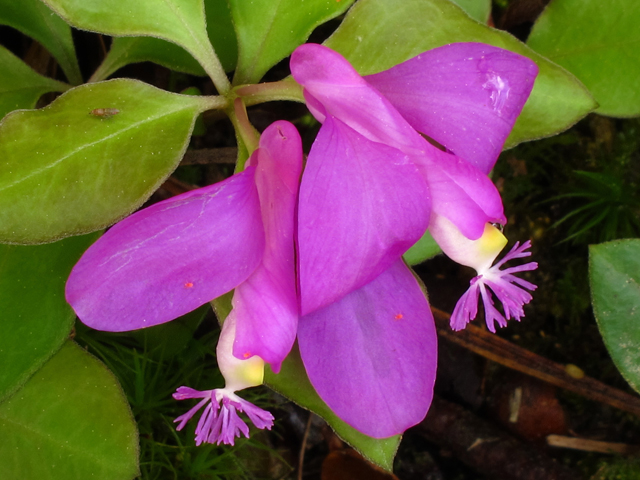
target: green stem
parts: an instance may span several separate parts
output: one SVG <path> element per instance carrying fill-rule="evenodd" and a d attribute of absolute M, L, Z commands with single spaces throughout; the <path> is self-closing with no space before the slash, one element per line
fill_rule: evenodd
<path fill-rule="evenodd" d="M 227 113 L 235 128 L 238 145 L 239 154 L 235 170 L 236 173 L 244 170 L 246 161 L 253 152 L 258 148 L 260 135 L 250 122 L 247 114 L 246 107 L 241 98 L 236 98 L 233 105 L 233 109 L 228 108 Z"/>
<path fill-rule="evenodd" d="M 220 95 L 227 95 L 231 89 L 231 84 L 218 57 L 213 49 L 210 45 L 207 45 L 204 55 L 199 58 L 201 64 L 207 74 L 211 79 Z"/>
<path fill-rule="evenodd" d="M 250 106 L 270 101 L 287 100 L 305 103 L 302 87 L 290 76 L 283 80 L 275 82 L 256 84 L 244 85 L 236 87 L 234 91 L 238 96 L 242 97 L 246 106 Z"/>
<path fill-rule="evenodd" d="M 200 102 L 202 112 L 210 110 L 221 110 L 225 109 L 229 107 L 229 99 L 225 97 L 221 96 L 199 96 L 198 98 Z"/>

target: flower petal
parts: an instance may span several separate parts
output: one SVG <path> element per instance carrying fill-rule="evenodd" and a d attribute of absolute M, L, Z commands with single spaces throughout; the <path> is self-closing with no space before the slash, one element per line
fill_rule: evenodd
<path fill-rule="evenodd" d="M 336 118 L 329 116 L 325 121 L 310 152 L 300 189 L 298 239 L 300 295 L 302 316 L 326 305 L 369 282 L 385 270 L 422 236 L 428 226 L 429 210 L 429 195 L 423 178 L 408 157 L 394 148 L 368 140 Z"/>
<path fill-rule="evenodd" d="M 301 356 L 310 380 L 319 395 L 339 417 L 364 434 L 377 438 L 383 438 L 398 434 L 421 421 L 426 414 L 432 400 L 437 358 L 437 340 L 433 318 L 426 298 L 415 278 L 402 261 L 397 261 L 394 265 L 369 284 L 326 307 L 301 318 L 299 329 L 299 344 Z"/>
<path fill-rule="evenodd" d="M 430 50 L 385 71 L 364 78 L 385 96 L 414 128 L 426 134 L 485 173 L 491 170 L 505 142 L 532 89 L 538 70 L 536 64 L 530 59 L 506 50 L 480 43 L 457 43 Z"/>
<path fill-rule="evenodd" d="M 303 87 L 308 106 L 314 115 L 323 123 L 328 116 L 334 116 L 366 138 L 395 148 L 407 154 L 419 168 L 431 191 L 434 210 L 448 218 L 471 238 L 479 238 L 486 222 L 506 222 L 502 209 L 502 204 L 497 190 L 485 173 L 465 160 L 440 150 L 427 142 L 404 118 L 386 98 L 361 77 L 341 55 L 321 45 L 306 44 L 297 48 L 292 56 L 291 67 L 293 76 Z"/>
<path fill-rule="evenodd" d="M 295 339 L 298 320 L 298 303 L 296 289 L 294 241 L 294 224 L 300 176 L 302 168 L 302 147 L 300 137 L 295 127 L 288 122 L 279 121 L 268 127 L 262 134 L 259 147 L 250 160 L 251 164 L 257 164 L 256 181 L 259 195 L 266 242 L 262 263 L 248 279 L 235 289 L 233 301 L 237 322 L 233 352 L 236 357 L 241 358 L 258 355 L 277 372 L 280 364 L 289 352 Z"/>
<path fill-rule="evenodd" d="M 530 256 L 532 252 L 526 251 L 532 246 L 528 240 L 521 247 L 518 241 L 512 248 L 501 260 L 491 267 L 481 271 L 471 280 L 469 289 L 458 302 L 451 317 L 451 326 L 453 330 L 460 330 L 465 328 L 468 323 L 476 317 L 478 299 L 480 293 L 485 309 L 485 321 L 489 330 L 495 334 L 495 322 L 502 327 L 507 326 L 507 320 L 513 318 L 519 321 L 524 315 L 523 306 L 532 300 L 532 295 L 524 289 L 534 291 L 537 287 L 533 284 L 512 274 L 520 272 L 535 270 L 538 265 L 535 261 L 501 270 L 500 267 L 505 263 L 513 259 L 524 258 Z M 504 317 L 494 305 L 492 296 L 487 287 L 491 290 L 503 307 Z"/>
<path fill-rule="evenodd" d="M 391 103 L 365 81 L 343 56 L 324 46 L 315 44 L 305 44 L 300 46 L 293 52 L 290 63 L 292 74 L 295 80 L 304 87 L 304 92 L 308 107 L 320 122 L 324 122 L 327 115 L 335 116 L 363 136 L 372 141 L 386 144 L 402 150 L 422 148 L 423 139 L 407 121 L 396 110 Z"/>
<path fill-rule="evenodd" d="M 247 355 L 247 358 L 238 358 L 233 355 L 233 348 L 236 335 L 236 328 L 237 322 L 235 309 L 232 309 L 224 321 L 216 349 L 216 358 L 220 372 L 223 376 L 225 380 L 225 390 L 233 392 L 262 384 L 264 377 L 264 360 L 258 356 L 251 356 Z"/>
<path fill-rule="evenodd" d="M 93 328 L 110 331 L 126 331 L 164 323 L 188 312 L 235 287 L 249 276 L 260 262 L 264 249 L 264 237 L 257 190 L 254 181 L 255 167 L 250 168 L 222 182 L 174 197 L 137 212 L 114 226 L 87 251 L 73 269 L 66 286 L 66 297 L 82 321 Z"/>
<path fill-rule="evenodd" d="M 219 389 L 204 391 L 196 391 L 187 387 L 180 387 L 173 396 L 177 401 L 189 398 L 204 398 L 186 413 L 175 419 L 173 423 L 179 423 L 175 430 L 181 431 L 188 421 L 206 404 L 205 408 L 197 424 L 195 442 L 198 447 L 203 443 L 234 445 L 236 437 L 240 438 L 242 433 L 247 439 L 249 435 L 249 427 L 239 416 L 237 412 L 245 412 L 253 424 L 260 429 L 272 429 L 274 418 L 271 413 L 262 409 L 239 397 L 226 389 Z M 190 390 L 189 394 L 183 395 L 181 390 Z"/>
<path fill-rule="evenodd" d="M 431 218 L 429 230 L 435 240 L 445 254 L 455 262 L 475 269 L 480 274 L 485 273 L 502 250 L 507 245 L 507 239 L 498 228 L 489 223 L 485 224 L 483 235 L 475 240 L 471 240 L 463 235 L 452 223 L 442 216 L 434 214 Z"/>
<path fill-rule="evenodd" d="M 497 189 L 489 177 L 471 164 L 454 155 L 442 151 L 425 142 L 426 154 L 411 157 L 414 162 L 426 179 L 431 196 L 433 213 L 444 217 L 451 221 L 468 239 L 476 239 L 483 235 L 486 222 L 506 224 L 501 197 Z"/>

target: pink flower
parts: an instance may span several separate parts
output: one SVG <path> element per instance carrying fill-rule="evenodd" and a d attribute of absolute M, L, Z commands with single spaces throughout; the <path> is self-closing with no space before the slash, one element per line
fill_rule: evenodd
<path fill-rule="evenodd" d="M 298 319 L 294 241 L 295 214 L 302 161 L 301 140 L 295 127 L 287 122 L 276 122 L 266 129 L 245 170 L 219 183 L 177 196 L 137 212 L 114 226 L 87 251 L 73 269 L 66 286 L 66 298 L 82 321 L 93 328 L 109 331 L 126 331 L 157 325 L 174 319 L 234 289 L 233 308 L 224 324 L 217 350 L 219 366 L 226 382 L 225 388 L 201 392 L 181 386 L 173 397 L 177 399 L 202 398 L 198 405 L 177 419 L 180 430 L 199 408 L 206 406 L 196 429 L 196 443 L 234 443 L 235 436 L 248 435 L 248 427 L 237 414 L 243 411 L 258 428 L 272 428 L 273 415 L 236 396 L 235 391 L 261 384 L 265 360 L 277 371 L 295 341 Z"/>
<path fill-rule="evenodd" d="M 66 286 L 66 297 L 83 323 L 97 329 L 109 331 L 126 331 L 157 325 L 174 319 L 234 289 L 233 307 L 238 321 L 233 353 L 240 359 L 257 355 L 277 369 L 295 341 L 298 318 L 294 240 L 295 213 L 302 162 L 301 140 L 297 131 L 289 122 L 276 122 L 265 131 L 245 170 L 221 182 L 174 197 L 139 211 L 116 224 L 88 249 L 72 271 Z"/>
<path fill-rule="evenodd" d="M 249 438 L 249 428 L 239 416 L 237 412 L 244 412 L 258 429 L 272 429 L 274 418 L 271 414 L 236 395 L 235 391 L 263 384 L 264 363 L 260 357 L 254 356 L 245 360 L 237 359 L 232 353 L 236 330 L 236 320 L 234 311 L 225 320 L 217 347 L 216 355 L 219 367 L 226 381 L 225 388 L 203 391 L 198 391 L 188 387 L 179 387 L 173 397 L 177 400 L 196 398 L 202 398 L 200 402 L 186 413 L 174 420 L 179 423 L 177 430 L 181 430 L 192 417 L 204 406 L 204 410 L 196 427 L 196 445 L 203 443 L 223 443 L 233 445 L 236 437 L 244 436 Z"/>
<path fill-rule="evenodd" d="M 293 77 L 303 88 L 308 108 L 322 125 L 309 154 L 300 189 L 298 221 L 298 254 L 301 315 L 298 338 L 302 359 L 313 386 L 335 413 L 359 430 L 373 437 L 385 437 L 400 433 L 423 419 L 431 403 L 436 364 L 436 333 L 424 293 L 400 258 L 429 228 L 447 255 L 456 248 L 456 240 L 476 241 L 482 237 L 488 224 L 507 222 L 499 194 L 488 175 L 533 86 L 538 69 L 531 59 L 481 43 L 450 44 L 424 53 L 386 71 L 362 78 L 341 55 L 323 46 L 310 44 L 299 46 L 290 58 Z M 512 277 L 496 275 L 496 269 L 486 271 L 477 286 L 490 285 L 489 277 L 513 294 Z M 444 152 L 425 139 L 424 135 L 447 148 Z M 453 228 L 437 230 L 436 225 L 447 221 Z M 511 295 L 514 303 L 526 301 L 526 296 Z M 515 305 L 508 302 L 510 312 L 520 312 Z"/>
<path fill-rule="evenodd" d="M 526 289 L 532 291 L 536 289 L 535 285 L 514 275 L 515 273 L 537 269 L 537 263 L 533 262 L 501 270 L 501 266 L 513 259 L 528 257 L 532 254 L 526 251 L 532 246 L 529 240 L 521 246 L 518 241 L 504 258 L 492 266 L 493 262 L 506 245 L 507 240 L 498 228 L 487 223 L 484 234 L 477 240 L 470 240 L 465 237 L 446 219 L 439 218 L 431 225 L 430 229 L 435 238 L 439 238 L 443 249 L 456 262 L 475 269 L 478 275 L 471 280 L 469 289 L 458 301 L 450 320 L 451 328 L 457 331 L 465 328 L 468 322 L 476 318 L 479 298 L 481 296 L 484 306 L 486 323 L 489 330 L 495 333 L 495 321 L 502 327 L 507 326 L 507 320 L 513 318 L 519 321 L 524 315 L 523 306 L 531 301 L 532 297 Z M 490 290 L 503 305 L 504 316 L 495 308 Z"/>

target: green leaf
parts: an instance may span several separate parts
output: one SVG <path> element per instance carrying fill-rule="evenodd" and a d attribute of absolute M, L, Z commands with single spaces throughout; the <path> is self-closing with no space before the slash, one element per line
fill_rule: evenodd
<path fill-rule="evenodd" d="M 156 63 L 172 70 L 199 76 L 206 75 L 205 71 L 197 61 L 186 51 L 180 46 L 161 39 L 150 37 L 114 37 L 109 52 L 100 66 L 93 75 L 91 80 L 96 81 L 105 79 L 121 68 L 129 64 L 150 61 Z"/>
<path fill-rule="evenodd" d="M 207 30 L 208 35 L 211 42 L 225 71 L 229 72 L 235 70 L 238 60 L 238 44 L 231 16 L 230 6 L 227 0 L 204 0 L 206 14 Z"/>
<path fill-rule="evenodd" d="M 70 24 L 78 28 L 116 36 L 148 36 L 157 37 L 179 45 L 192 54 L 212 77 L 217 77 L 215 72 L 218 61 L 207 35 L 203 0 L 43 0 L 55 11 Z"/>
<path fill-rule="evenodd" d="M 636 391 L 640 392 L 640 330 L 637 323 L 640 318 L 640 239 L 627 239 L 589 246 L 589 275 L 594 313 L 606 346 L 615 364 L 623 376 Z"/>
<path fill-rule="evenodd" d="M 73 88 L 44 109 L 13 112 L 0 123 L 0 243 L 42 243 L 68 236 L 97 230 L 113 223 L 140 206 L 175 168 L 184 154 L 197 114 L 207 108 L 205 97 L 196 97 L 169 93 L 135 80 L 120 79 Z M 114 115 L 94 115 L 101 109 L 114 109 Z"/>
<path fill-rule="evenodd" d="M 275 391 L 288 398 L 297 404 L 317 414 L 325 420 L 338 435 L 370 461 L 389 471 L 393 469 L 393 460 L 401 439 L 400 435 L 382 439 L 376 439 L 363 434 L 339 419 L 333 412 L 322 400 L 315 391 L 308 378 L 305 370 L 296 344 L 283 363 L 279 374 L 273 373 L 269 368 L 265 368 L 265 384 Z"/>
<path fill-rule="evenodd" d="M 129 480 L 137 476 L 138 438 L 135 424 L 123 393 L 112 373 L 101 363 L 69 340 L 58 353 L 53 357 L 12 397 L 0 406 L 0 479 L 85 480 Z"/>
<path fill-rule="evenodd" d="M 327 40 L 326 45 L 344 55 L 362 75 L 372 74 L 389 68 L 427 50 L 455 42 L 482 42 L 513 51 L 533 59 L 541 69 L 532 93 L 505 146 L 512 147 L 521 142 L 553 135 L 567 129 L 594 108 L 596 104 L 582 84 L 573 75 L 539 55 L 506 32 L 499 31 L 473 21 L 455 5 L 446 0 L 360 0 L 350 11 L 334 35 Z"/>
<path fill-rule="evenodd" d="M 108 54 L 99 68 L 92 77 L 93 81 L 106 79 L 117 70 L 128 64 L 149 61 L 156 63 L 172 70 L 199 76 L 206 76 L 205 72 L 201 65 L 187 51 L 175 44 L 158 38 L 148 37 L 115 37 L 113 41 Z M 228 6 L 225 0 L 205 0 L 207 27 L 209 38 L 218 54 L 225 71 L 232 71 L 235 67 L 237 60 L 237 44 Z"/>
<path fill-rule="evenodd" d="M 352 4 L 354 0 L 306 0 L 302 2 L 298 0 L 229 0 L 233 20 L 238 40 L 239 57 L 233 85 L 257 83 L 269 69 L 292 52 L 296 47 L 305 42 L 315 27 L 341 14 Z"/>
<path fill-rule="evenodd" d="M 0 24 L 8 25 L 37 40 L 54 56 L 65 73 L 70 83 L 77 85 L 83 82 L 77 61 L 70 27 L 60 18 L 56 15 L 40 0 L 0 0 Z"/>
<path fill-rule="evenodd" d="M 615 0 L 608 2 L 597 0 L 553 0 L 537 20 L 526 43 L 534 50 L 567 69 L 582 81 L 600 105 L 596 113 L 619 117 L 635 116 L 640 115 L 640 45 L 640 3 L 636 0 Z"/>
<path fill-rule="evenodd" d="M 70 87 L 63 83 L 40 75 L 6 49 L 0 45 L 0 78 L 0 119 L 11 111 L 18 109 L 33 108 L 42 94 L 53 91 L 67 91 Z"/>
<path fill-rule="evenodd" d="M 0 401 L 15 391 L 59 349 L 70 333 L 75 315 L 65 299 L 64 289 L 69 273 L 84 251 L 96 240 L 99 235 L 93 234 L 64 240 L 52 244 L 33 246 L 20 246 L 0 245 L 0 311 L 2 315 L 0 341 Z"/>
<path fill-rule="evenodd" d="M 442 251 L 438 244 L 437 244 L 428 230 L 403 256 L 404 261 L 410 266 L 419 264 L 438 254 Z"/>
<path fill-rule="evenodd" d="M 470 17 L 479 22 L 485 24 L 487 23 L 491 12 L 491 0 L 450 0 L 463 9 Z"/>

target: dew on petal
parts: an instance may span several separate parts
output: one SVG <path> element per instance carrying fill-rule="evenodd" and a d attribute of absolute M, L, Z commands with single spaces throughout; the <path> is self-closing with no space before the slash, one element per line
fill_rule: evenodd
<path fill-rule="evenodd" d="M 487 75 L 487 81 L 482 85 L 484 89 L 490 90 L 491 107 L 500 114 L 501 111 L 504 107 L 509 97 L 510 88 L 507 80 L 502 78 L 494 72 L 489 72 Z"/>

